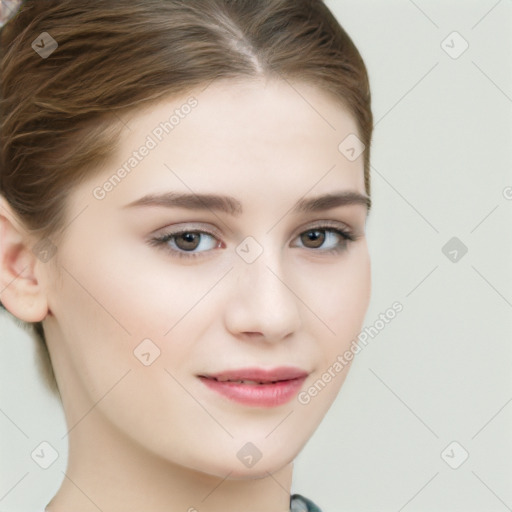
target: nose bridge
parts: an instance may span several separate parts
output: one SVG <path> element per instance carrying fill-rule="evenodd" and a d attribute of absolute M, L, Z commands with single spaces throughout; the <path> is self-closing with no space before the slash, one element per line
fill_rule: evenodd
<path fill-rule="evenodd" d="M 285 270 L 281 259 L 278 254 L 266 250 L 256 261 L 250 264 L 241 265 L 240 273 L 247 281 L 247 292 L 249 292 L 250 297 L 256 300 L 256 302 L 261 301 L 267 304 L 274 302 L 284 302 L 292 299 L 290 291 L 286 286 Z"/>
<path fill-rule="evenodd" d="M 298 299 L 290 289 L 282 253 L 278 248 L 271 248 L 269 239 L 264 246 L 249 237 L 237 247 L 238 259 L 235 265 L 235 283 L 227 313 L 228 328 L 239 333 L 258 333 L 271 340 L 277 340 L 300 328 L 301 323 Z"/>

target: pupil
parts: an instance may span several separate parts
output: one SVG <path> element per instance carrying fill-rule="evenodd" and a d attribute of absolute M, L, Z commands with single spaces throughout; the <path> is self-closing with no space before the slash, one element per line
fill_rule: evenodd
<path fill-rule="evenodd" d="M 186 250 L 192 250 L 198 247 L 199 234 L 195 233 L 183 233 L 177 237 L 176 241 L 176 245 L 181 249 Z M 181 240 L 185 242 L 182 247 L 179 242 Z"/>
<path fill-rule="evenodd" d="M 320 247 L 323 243 L 325 239 L 325 234 L 323 231 L 317 230 L 308 231 L 305 235 L 309 242 L 313 242 L 312 248 L 313 247 Z M 304 244 L 304 237 L 302 240 Z"/>

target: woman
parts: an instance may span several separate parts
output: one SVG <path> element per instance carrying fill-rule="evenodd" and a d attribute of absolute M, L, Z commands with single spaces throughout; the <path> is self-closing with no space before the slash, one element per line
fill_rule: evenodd
<path fill-rule="evenodd" d="M 135 1 L 52 0 L 24 2 L 1 33 L 0 284 L 2 305 L 16 318 L 34 328 L 48 352 L 68 425 L 69 455 L 66 477 L 46 512 L 133 511 L 319 511 L 312 500 L 290 492 L 293 462 L 335 399 L 351 364 L 339 360 L 361 328 L 370 298 L 370 261 L 364 228 L 370 207 L 369 152 L 373 127 L 367 71 L 356 47 L 320 0 L 155 0 Z"/>

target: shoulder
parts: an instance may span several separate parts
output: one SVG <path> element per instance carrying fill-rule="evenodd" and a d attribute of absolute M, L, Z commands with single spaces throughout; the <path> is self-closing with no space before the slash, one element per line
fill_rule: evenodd
<path fill-rule="evenodd" d="M 322 512 L 320 508 L 314 503 L 310 500 L 299 494 L 292 494 L 290 502 L 290 512 Z"/>

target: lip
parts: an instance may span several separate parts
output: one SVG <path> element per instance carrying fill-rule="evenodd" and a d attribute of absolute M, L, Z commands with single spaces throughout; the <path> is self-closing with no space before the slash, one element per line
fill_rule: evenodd
<path fill-rule="evenodd" d="M 274 369 L 252 368 L 246 368 L 223 371 L 218 373 L 197 375 L 199 379 L 210 389 L 233 401 L 246 405 L 257 407 L 276 407 L 290 401 L 297 393 L 302 386 L 309 373 L 297 367 L 279 367 Z M 229 381 L 255 381 L 262 384 L 235 382 Z"/>

